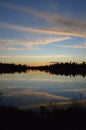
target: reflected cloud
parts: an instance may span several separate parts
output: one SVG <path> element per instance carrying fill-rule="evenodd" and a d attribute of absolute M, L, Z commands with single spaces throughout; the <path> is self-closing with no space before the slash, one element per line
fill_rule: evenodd
<path fill-rule="evenodd" d="M 80 88 L 82 89 L 79 88 L 77 89 L 68 89 L 62 90 L 58 90 L 58 92 L 82 92 L 86 91 L 86 88 Z"/>
<path fill-rule="evenodd" d="M 26 95 L 32 95 L 44 97 L 53 98 L 61 100 L 71 100 L 68 98 L 63 96 L 59 96 L 55 95 L 42 92 L 22 92 L 19 94 L 26 94 L 24 95 L 28 94 Z"/>
<path fill-rule="evenodd" d="M 13 105 L 20 108 L 28 108 L 36 106 L 40 106 L 46 104 L 48 105 L 50 101 L 54 101 L 55 100 L 57 102 L 69 101 L 70 99 L 63 96 L 57 96 L 55 95 L 42 92 L 14 92 L 10 91 L 12 92 L 7 93 L 7 102 L 9 103 L 13 101 Z M 5 103 L 3 98 L 3 105 L 9 105 L 6 103 L 6 99 L 5 97 Z M 6 93 L 4 95 L 6 98 Z M 0 104 L 1 106 L 1 101 Z"/>

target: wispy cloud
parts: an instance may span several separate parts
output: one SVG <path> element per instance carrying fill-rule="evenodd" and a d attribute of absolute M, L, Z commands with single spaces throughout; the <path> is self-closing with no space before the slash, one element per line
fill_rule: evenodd
<path fill-rule="evenodd" d="M 0 23 L 0 27 L 3 28 L 1 27 L 6 28 L 19 31 L 21 31 L 25 32 L 23 31 L 30 32 L 42 33 L 47 34 L 57 35 L 61 35 L 74 36 L 79 37 L 86 38 L 86 33 L 84 32 L 80 33 L 82 32 L 71 31 L 73 30 L 70 31 L 66 30 L 62 29 L 64 30 L 60 29 L 37 29 L 39 28 L 35 29 L 37 28 L 32 28 L 21 26 L 10 24 L 4 23 Z"/>
<path fill-rule="evenodd" d="M 36 55 L 30 56 L 26 56 L 28 55 L 22 56 L 24 55 L 18 56 L 9 56 L 11 55 L 5 56 L 7 55 L 3 56 L 0 56 L 0 58 L 19 58 L 23 59 L 26 58 L 37 59 L 41 59 L 45 58 L 43 59 L 50 58 L 65 58 L 69 57 L 70 58 L 73 56 L 71 55 L 63 55 L 59 54 L 57 55 L 42 55 L 38 56 L 40 55 L 34 56 Z"/>
<path fill-rule="evenodd" d="M 57 45 L 55 46 L 65 48 L 69 48 L 82 49 L 86 49 L 86 44 L 85 46 L 83 45 Z"/>
<path fill-rule="evenodd" d="M 43 33 L 59 35 L 65 35 L 74 36 L 86 38 L 86 22 L 85 22 L 86 20 L 84 19 L 82 20 L 74 18 L 67 16 L 66 16 L 59 14 L 54 14 L 36 11 L 36 10 L 29 8 L 22 7 L 17 5 L 5 3 L 1 3 L 0 6 L 4 6 L 4 7 L 13 9 L 27 13 L 29 13 L 38 17 L 44 20 L 47 24 L 52 25 L 50 26 L 54 29 L 37 29 L 24 27 L 20 26 L 5 24 L 0 24 L 0 26 L 7 27 L 11 29 L 14 29 L 22 31 L 31 31 L 39 33 Z"/>
<path fill-rule="evenodd" d="M 24 41 L 26 40 L 22 41 L 24 40 L 19 40 L 5 39 L 0 39 L 0 45 L 26 45 L 28 48 L 29 45 L 37 45 L 48 44 L 49 43 L 61 41 L 68 40 L 71 38 L 69 37 L 61 37 L 59 38 L 54 38 L 46 39 L 36 40 L 32 40 Z M 31 47 L 33 46 L 29 46 Z"/>
<path fill-rule="evenodd" d="M 14 47 L 0 47 L 0 50 L 4 50 L 13 51 L 20 51 L 24 50 L 22 51 L 27 50 L 39 50 L 39 48 L 38 47 L 28 46 L 30 47 L 25 47 L 21 48 L 20 46 L 20 48 Z"/>
<path fill-rule="evenodd" d="M 68 89 L 62 90 L 58 90 L 58 92 L 86 92 L 86 88 L 81 88 L 83 89 L 79 88 L 77 89 Z"/>
<path fill-rule="evenodd" d="M 70 46 L 66 45 L 64 47 L 64 45 L 61 47 L 67 48 L 71 48 L 82 49 L 86 49 L 86 46 L 82 45 L 81 46 L 79 45 L 74 45 Z"/>
<path fill-rule="evenodd" d="M 32 9 L 30 8 L 28 8 L 16 5 L 16 4 L 7 3 L 3 2 L 3 4 L 1 1 L 0 6 L 3 7 L 4 7 L 16 10 L 21 11 L 27 13 L 34 13 Z"/>
<path fill-rule="evenodd" d="M 85 37 L 86 39 L 86 21 L 85 23 L 86 20 L 84 19 L 80 20 L 80 19 L 73 18 L 71 17 L 58 14 L 41 13 L 37 12 L 35 13 L 39 15 L 38 16 L 44 20 L 45 22 L 46 20 L 46 23 L 50 24 L 55 28 L 57 29 L 55 30 L 59 30 L 65 33 L 69 33 L 70 36 L 70 34 L 76 36 Z"/>
<path fill-rule="evenodd" d="M 80 44 L 78 45 L 79 44 L 71 45 L 56 45 L 54 46 L 65 48 L 69 48 L 82 49 L 86 49 L 86 42 L 85 40 L 82 44 L 81 42 L 81 46 Z"/>
<path fill-rule="evenodd" d="M 69 36 L 74 36 L 79 37 L 86 38 L 86 23 L 84 19 L 80 20 L 76 18 L 68 17 L 70 16 L 65 16 L 61 14 L 51 14 L 43 12 L 40 12 L 36 10 L 29 8 L 22 7 L 14 4 L 4 3 L 0 3 L 0 6 L 4 6 L 3 7 L 12 9 L 31 14 L 40 18 L 52 27 L 49 29 L 33 28 L 22 26 L 11 24 L 4 23 L 0 23 L 0 27 L 2 28 L 6 28 L 19 31 L 28 32 L 32 32 L 44 34 L 57 35 L 64 35 L 64 37 L 56 38 L 45 39 L 37 40 L 27 40 L 29 41 L 13 40 L 9 39 L 3 40 L 1 38 L 0 43 L 0 45 L 6 45 L 10 46 L 21 45 L 25 46 L 23 48 L 9 47 L 1 47 L 0 50 L 32 50 L 37 49 L 32 46 L 36 45 L 40 45 L 47 44 L 54 42 L 62 41 L 67 40 L 71 39 L 70 38 Z M 80 43 L 82 44 L 68 45 L 55 45 L 58 47 L 71 48 L 82 49 L 80 48 L 85 49 L 86 47 L 86 43 Z"/>

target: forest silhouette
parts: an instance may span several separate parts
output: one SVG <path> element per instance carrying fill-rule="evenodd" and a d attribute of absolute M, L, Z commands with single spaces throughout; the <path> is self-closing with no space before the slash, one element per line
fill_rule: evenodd
<path fill-rule="evenodd" d="M 17 64 L 19 65 L 17 65 L 13 63 L 12 64 L 10 63 L 0 63 L 0 71 L 1 75 L 3 73 L 13 73 L 17 72 L 21 73 L 22 72 L 26 72 L 28 68 L 26 65 Z"/>
<path fill-rule="evenodd" d="M 26 72 L 28 70 L 34 70 L 32 71 L 36 70 L 48 72 L 51 74 L 62 75 L 69 76 L 67 75 L 75 76 L 80 75 L 84 77 L 86 76 L 86 64 L 85 62 L 79 63 L 81 64 L 74 62 L 69 62 L 71 63 L 65 62 L 67 63 L 56 63 L 48 65 L 42 66 L 30 66 L 18 64 L 19 65 L 8 63 L 0 63 L 0 74 L 5 73 L 13 73 L 17 72 L 21 73 L 22 72 Z"/>

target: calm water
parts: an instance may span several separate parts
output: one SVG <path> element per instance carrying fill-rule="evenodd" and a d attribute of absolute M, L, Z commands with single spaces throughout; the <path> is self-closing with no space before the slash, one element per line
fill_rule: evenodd
<path fill-rule="evenodd" d="M 4 74 L 0 75 L 0 105 L 6 105 L 4 106 L 13 105 L 20 108 L 25 108 L 36 107 L 42 105 L 46 105 L 50 103 L 48 102 L 58 103 L 71 102 L 69 101 L 75 100 L 79 100 L 83 98 L 86 98 L 86 77 L 84 78 L 81 76 L 77 76 L 75 77 L 69 76 L 53 75 L 48 73 L 36 71 L 29 71 L 26 73 L 22 73 L 8 74 Z"/>

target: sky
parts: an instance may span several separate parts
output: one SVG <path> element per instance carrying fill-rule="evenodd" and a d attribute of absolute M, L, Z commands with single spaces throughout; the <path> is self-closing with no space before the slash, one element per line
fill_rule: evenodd
<path fill-rule="evenodd" d="M 86 1 L 84 0 L 0 0 L 0 62 L 9 63 L 23 64 L 36 65 L 42 65 L 49 64 L 53 62 L 81 62 L 86 61 Z"/>

